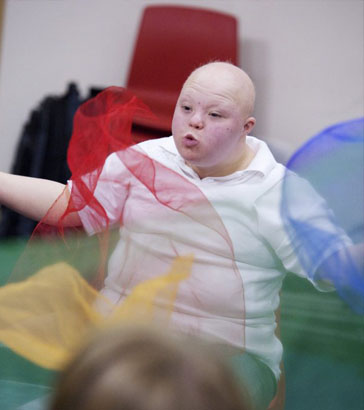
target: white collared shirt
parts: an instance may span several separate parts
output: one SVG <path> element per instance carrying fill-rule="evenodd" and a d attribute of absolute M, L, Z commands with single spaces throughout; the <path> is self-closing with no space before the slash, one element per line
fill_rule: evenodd
<path fill-rule="evenodd" d="M 289 271 L 303 277 L 307 277 L 292 248 L 280 215 L 281 189 L 286 167 L 276 162 L 265 142 L 252 137 L 247 137 L 247 144 L 256 154 L 247 168 L 226 176 L 200 178 L 185 162 L 177 151 L 172 136 L 141 143 L 135 148 L 193 183 L 202 191 L 221 219 L 232 244 L 232 257 L 241 277 L 223 276 L 226 262 L 230 257 L 224 254 L 219 255 L 220 249 L 201 231 L 197 237 L 186 228 L 183 220 L 173 222 L 170 235 L 177 235 L 178 252 L 189 251 L 183 242 L 191 242 L 191 246 L 210 248 L 211 252 L 206 251 L 201 258 L 211 265 L 221 267 L 221 276 L 216 278 L 216 284 L 214 289 L 209 278 L 215 278 L 216 270 L 204 278 L 201 268 L 196 274 L 197 281 L 193 282 L 194 289 L 203 299 L 204 291 L 200 289 L 203 276 L 211 294 L 204 304 L 214 311 L 214 318 L 209 317 L 209 313 L 187 308 L 189 288 L 180 287 L 181 305 L 172 317 L 181 329 L 198 329 L 207 334 L 256 355 L 272 369 L 278 379 L 280 373 L 279 366 L 282 355 L 282 346 L 274 333 L 276 326 L 274 313 L 279 304 L 279 294 L 285 274 Z M 135 227 L 125 226 L 121 232 L 121 238 L 110 260 L 104 293 L 117 304 L 124 300 L 121 295 L 125 290 L 125 264 L 121 263 L 125 250 L 125 240 L 129 244 L 135 240 L 140 248 L 146 240 L 155 254 L 169 246 L 155 235 L 151 241 L 151 232 L 158 234 L 153 218 L 139 222 L 143 214 L 148 212 L 147 201 L 152 200 L 149 195 L 144 205 L 123 209 L 135 222 Z M 109 182 L 126 178 L 127 173 L 116 154 L 112 154 L 106 162 L 94 195 L 103 206 L 111 223 L 118 223 L 121 217 L 120 198 L 113 194 L 115 184 Z M 91 210 L 85 209 L 79 215 L 89 235 L 99 230 L 101 226 L 94 226 Z M 317 203 L 310 203 L 310 210 L 304 209 L 309 219 L 311 213 L 320 213 L 323 208 L 321 199 L 317 197 Z M 242 288 L 243 307 L 229 295 Z M 309 279 L 320 290 L 331 290 Z M 137 196 L 145 195 L 136 187 Z M 243 328 L 244 333 L 242 337 L 237 329 Z M 230 321 L 230 329 L 223 324 Z M 194 317 L 198 317 L 198 323 L 193 323 Z M 147 266 L 141 266 L 140 271 L 146 270 Z M 140 232 L 144 227 L 148 234 Z M 129 235 L 123 238 L 125 230 Z M 219 309 L 222 313 L 218 321 Z M 131 230 L 134 236 L 130 241 Z M 155 263 L 148 260 L 148 264 Z"/>

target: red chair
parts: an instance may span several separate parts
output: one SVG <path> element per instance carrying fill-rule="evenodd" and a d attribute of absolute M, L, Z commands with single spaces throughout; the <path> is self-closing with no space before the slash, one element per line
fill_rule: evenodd
<path fill-rule="evenodd" d="M 230 61 L 236 65 L 238 61 L 238 50 L 237 21 L 235 17 L 219 12 L 200 8 L 158 5 L 145 7 L 141 21 L 126 86 L 147 104 L 158 118 L 155 120 L 137 119 L 134 128 L 134 134 L 137 140 L 142 140 L 162 136 L 170 135 L 171 121 L 174 109 L 181 86 L 191 71 L 200 65 L 215 60 Z"/>

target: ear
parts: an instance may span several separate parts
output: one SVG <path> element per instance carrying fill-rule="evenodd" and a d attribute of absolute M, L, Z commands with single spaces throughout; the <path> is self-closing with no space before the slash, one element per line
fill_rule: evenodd
<path fill-rule="evenodd" d="M 256 121 L 257 120 L 253 117 L 248 117 L 245 122 L 244 125 L 244 133 L 245 135 L 249 135 L 253 128 L 254 128 Z"/>

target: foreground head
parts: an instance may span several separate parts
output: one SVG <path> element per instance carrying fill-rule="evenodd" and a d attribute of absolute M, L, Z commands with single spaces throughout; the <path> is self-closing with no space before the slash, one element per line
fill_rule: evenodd
<path fill-rule="evenodd" d="M 61 375 L 50 410 L 63 410 L 67 409 L 80 410 L 168 410 L 176 409 L 187 410 L 195 409 L 204 410 L 248 410 L 243 393 L 224 362 L 220 361 L 215 354 L 209 353 L 195 342 L 179 341 L 174 337 L 144 329 L 120 327 L 104 332 L 92 340 L 69 365 Z"/>
<path fill-rule="evenodd" d="M 255 97 L 254 85 L 248 75 L 241 69 L 229 63 L 223 62 L 213 62 L 200 67 L 191 73 L 184 84 L 177 102 L 172 123 L 172 131 L 177 149 L 186 162 L 202 177 L 209 176 L 223 176 L 245 168 L 253 157 L 245 143 L 246 137 L 250 132 L 255 124 L 255 120 L 252 116 Z"/>

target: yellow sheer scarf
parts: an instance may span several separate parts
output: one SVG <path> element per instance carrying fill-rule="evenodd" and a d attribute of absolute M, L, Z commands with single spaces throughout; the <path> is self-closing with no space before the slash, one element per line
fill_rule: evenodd
<path fill-rule="evenodd" d="M 114 307 L 110 301 L 87 282 L 75 268 L 63 262 L 45 267 L 27 279 L 21 282 L 8 284 L 0 289 L 0 340 L 18 354 L 43 367 L 57 370 L 62 368 L 69 358 L 77 349 L 89 331 L 97 327 L 108 326 L 120 321 L 149 322 L 156 320 L 159 324 L 168 322 L 169 316 L 173 309 L 179 283 L 190 275 L 193 259 L 192 255 L 175 258 L 169 272 L 138 284 L 125 299 L 122 304 Z M 106 306 L 112 313 L 106 317 L 101 312 Z M 163 300 L 163 309 L 159 308 L 157 302 Z"/>

